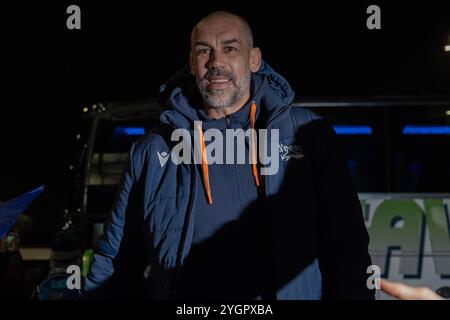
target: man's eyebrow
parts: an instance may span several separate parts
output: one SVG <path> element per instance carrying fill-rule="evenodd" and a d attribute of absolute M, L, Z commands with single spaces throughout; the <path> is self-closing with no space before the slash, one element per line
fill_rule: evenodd
<path fill-rule="evenodd" d="M 227 45 L 232 43 L 236 43 L 240 44 L 241 43 L 237 40 L 239 39 L 234 38 L 233 39 L 222 41 L 223 46 L 224 45 Z"/>
<path fill-rule="evenodd" d="M 238 39 L 234 38 L 233 39 L 227 40 L 222 41 L 222 45 L 228 45 L 234 43 L 240 44 L 240 41 Z M 206 42 L 202 41 L 196 41 L 194 45 L 195 46 L 202 46 L 211 47 L 211 45 Z"/>
<path fill-rule="evenodd" d="M 195 46 L 203 46 L 210 47 L 210 45 L 208 43 L 200 41 L 196 41 L 194 45 Z"/>

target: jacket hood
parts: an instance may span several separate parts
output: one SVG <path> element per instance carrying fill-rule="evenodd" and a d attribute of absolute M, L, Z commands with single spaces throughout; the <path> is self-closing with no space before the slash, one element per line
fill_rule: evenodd
<path fill-rule="evenodd" d="M 160 87 L 160 102 L 169 108 L 161 114 L 160 119 L 164 123 L 179 128 L 192 129 L 194 120 L 201 120 L 205 122 L 207 127 L 208 120 L 205 117 L 202 106 L 202 100 L 194 78 L 190 73 L 187 64 Z M 267 123 L 282 114 L 289 109 L 295 95 L 288 82 L 281 75 L 276 72 L 263 60 L 261 66 L 258 72 L 252 74 L 251 89 L 251 98 L 249 103 L 240 110 L 246 109 L 251 102 L 255 102 L 258 107 L 257 116 L 262 112 Z M 246 122 L 249 117 L 245 117 Z"/>

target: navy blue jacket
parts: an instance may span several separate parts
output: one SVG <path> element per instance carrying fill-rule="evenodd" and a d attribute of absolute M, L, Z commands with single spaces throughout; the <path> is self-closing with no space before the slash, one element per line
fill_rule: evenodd
<path fill-rule="evenodd" d="M 132 146 L 109 222 L 105 227 L 105 233 L 99 241 L 89 275 L 86 280 L 85 293 L 97 296 L 115 291 L 119 295 L 140 292 L 137 288 L 147 284 L 141 291 L 156 299 L 190 297 L 183 288 L 196 287 L 196 298 L 279 299 L 372 299 L 375 293 L 366 287 L 367 268 L 371 263 L 368 248 L 369 239 L 364 223 L 360 204 L 333 128 L 321 117 L 306 109 L 291 106 L 294 94 L 286 80 L 263 62 L 261 69 L 252 76 L 252 100 L 257 104 L 257 128 L 278 129 L 280 140 L 279 170 L 277 174 L 264 176 L 258 190 L 249 182 L 251 174 L 233 192 L 222 189 L 217 181 L 211 191 L 221 222 L 206 226 L 205 235 L 199 236 L 196 232 L 205 228 L 204 223 L 212 224 L 210 219 L 202 219 L 204 193 L 201 165 L 167 163 L 161 167 L 157 154 L 170 153 L 175 143 L 170 140 L 171 131 L 179 127 L 193 131 L 193 120 L 204 120 L 200 108 L 199 95 L 192 78 L 183 69 L 162 88 L 162 94 L 167 96 L 168 109 L 161 114 L 161 126 L 138 141 Z M 250 123 L 245 105 L 233 125 L 246 129 Z M 224 179 L 232 175 L 229 166 L 214 168 Z M 210 126 L 223 130 L 226 120 L 203 124 L 205 130 Z M 145 282 L 142 274 L 147 265 L 150 274 Z M 232 206 L 237 196 L 241 199 L 239 207 Z M 246 170 L 244 166 L 236 170 Z"/>

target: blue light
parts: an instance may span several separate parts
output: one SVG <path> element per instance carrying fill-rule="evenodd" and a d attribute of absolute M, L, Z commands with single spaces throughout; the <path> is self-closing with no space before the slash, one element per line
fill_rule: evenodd
<path fill-rule="evenodd" d="M 372 129 L 370 126 L 360 125 L 334 125 L 333 127 L 338 135 L 372 135 Z"/>
<path fill-rule="evenodd" d="M 406 135 L 450 135 L 450 126 L 434 125 L 406 125 L 403 130 L 403 134 Z"/>
<path fill-rule="evenodd" d="M 141 136 L 145 134 L 145 128 L 141 127 L 126 127 L 118 126 L 117 128 L 116 126 L 114 133 L 114 137 L 124 136 Z"/>

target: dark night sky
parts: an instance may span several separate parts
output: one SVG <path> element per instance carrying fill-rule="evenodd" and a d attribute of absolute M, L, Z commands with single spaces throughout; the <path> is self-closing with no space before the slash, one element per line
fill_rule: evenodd
<path fill-rule="evenodd" d="M 391 1 L 387 3 L 376 1 L 271 1 L 270 5 L 265 2 L 230 2 L 224 5 L 215 1 L 190 1 L 182 5 L 167 1 L 162 7 L 151 3 L 115 2 L 89 3 L 76 1 L 41 4 L 33 4 L 1 5 L 0 14 L 1 125 L 0 138 L 2 164 L 0 168 L 0 199 L 7 199 L 41 184 L 53 186 L 53 196 L 58 197 L 58 186 L 72 157 L 71 152 L 81 108 L 99 101 L 117 101 L 154 97 L 160 84 L 187 61 L 190 30 L 197 20 L 211 10 L 228 9 L 244 16 L 253 28 L 256 45 L 260 47 L 266 60 L 290 81 L 299 98 L 306 96 L 323 97 L 407 94 L 450 94 L 450 55 L 444 52 L 443 47 L 450 30 L 450 5 L 443 1 Z M 69 31 L 66 27 L 66 9 L 69 4 L 79 4 L 82 11 L 82 31 Z M 366 28 L 366 7 L 371 4 L 379 4 L 382 11 L 382 30 L 371 31 Z"/>

